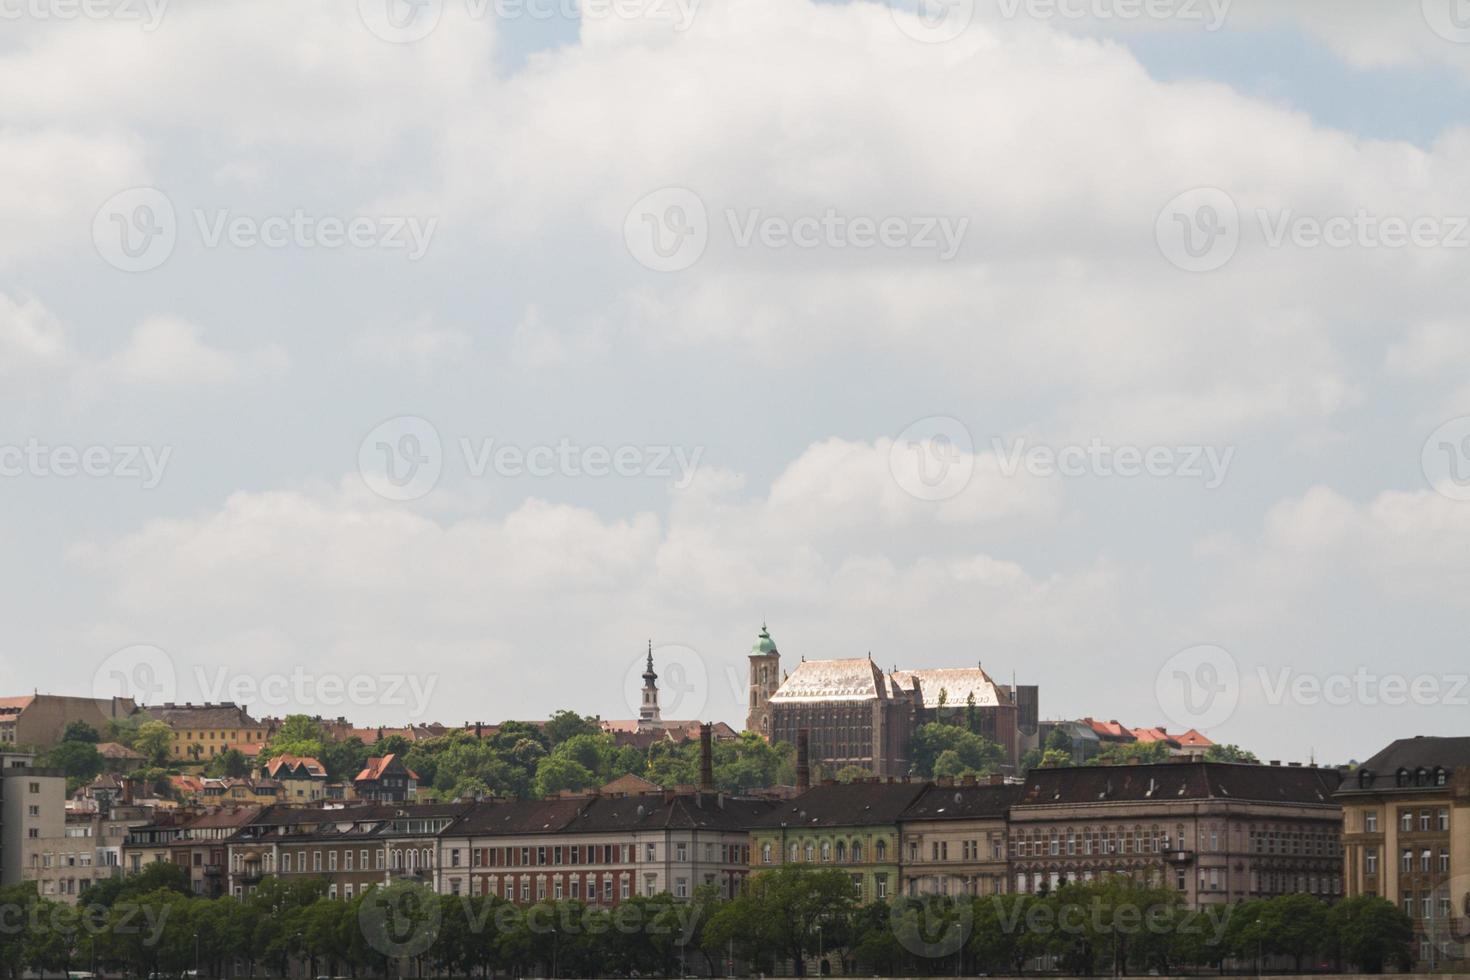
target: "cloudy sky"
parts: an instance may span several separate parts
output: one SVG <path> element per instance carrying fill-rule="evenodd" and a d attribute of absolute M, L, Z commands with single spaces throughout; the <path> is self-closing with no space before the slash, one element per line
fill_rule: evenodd
<path fill-rule="evenodd" d="M 0 0 L 0 647 L 6 690 L 243 699 L 260 715 L 300 710 L 379 723 L 543 717 L 561 706 L 618 718 L 637 712 L 630 688 L 650 639 L 666 679 L 665 714 L 743 721 L 745 653 L 765 620 L 788 660 L 871 655 L 885 667 L 970 665 L 1041 687 L 1042 714 L 1204 729 L 1271 758 L 1345 762 L 1402 735 L 1464 732 L 1470 575 L 1470 7 L 1458 0 L 924 0 L 922 7 L 784 0 L 603 0 L 580 16 L 570 0 L 251 0 Z"/>

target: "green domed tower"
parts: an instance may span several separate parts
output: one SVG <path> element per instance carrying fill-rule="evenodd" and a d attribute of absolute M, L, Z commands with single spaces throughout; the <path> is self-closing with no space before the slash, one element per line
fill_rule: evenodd
<path fill-rule="evenodd" d="M 749 678 L 749 709 L 745 728 L 770 740 L 770 699 L 780 686 L 780 654 L 764 623 L 749 656 L 750 667 Z"/>

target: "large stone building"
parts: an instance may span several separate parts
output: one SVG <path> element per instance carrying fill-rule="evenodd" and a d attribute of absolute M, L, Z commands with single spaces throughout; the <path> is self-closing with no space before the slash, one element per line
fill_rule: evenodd
<path fill-rule="evenodd" d="M 1125 874 L 1144 882 L 1174 887 L 1193 908 L 1302 892 L 1330 901 L 1342 895 L 1341 809 L 1333 796 L 1341 778 L 1337 770 L 1292 766 L 1207 763 L 1181 758 L 1169 763 L 1032 770 L 1009 812 L 1009 852 L 1013 889 L 1027 893 L 1050 889 L 1065 881 L 1088 881 L 1107 874 Z"/>
<path fill-rule="evenodd" d="M 870 657 L 834 660 L 801 660 L 792 672 L 780 676 L 780 653 L 764 626 L 749 658 L 749 710 L 746 726 L 773 741 L 795 743 L 798 730 L 810 731 L 812 761 L 830 775 L 847 766 L 858 766 L 877 776 L 908 776 L 911 768 L 910 742 L 916 727 L 940 717 L 962 717 L 963 712 L 972 712 L 977 732 L 1000 745 L 1006 765 L 1017 766 L 1023 753 L 1038 743 L 1038 688 L 997 684 L 980 666 L 884 672 Z"/>
<path fill-rule="evenodd" d="M 1464 968 L 1468 952 L 1463 938 L 1470 933 L 1470 737 L 1420 737 L 1396 740 L 1348 775 L 1335 795 L 1344 812 L 1344 853 L 1345 889 L 1348 896 L 1375 895 L 1397 903 L 1413 921 L 1416 933 L 1416 963 L 1422 970 Z"/>
<path fill-rule="evenodd" d="M 177 704 L 171 702 L 146 708 L 149 716 L 168 725 L 173 735 L 170 748 L 170 760 L 204 762 L 233 748 L 248 756 L 258 754 L 260 748 L 270 737 L 270 727 L 250 716 L 246 709 L 232 702 L 193 704 Z"/>
<path fill-rule="evenodd" d="M 902 856 L 902 888 L 906 895 L 992 895 L 1008 892 L 1007 835 L 1008 808 L 1021 793 L 1021 786 L 1001 783 L 979 784 L 969 781 L 940 780 L 928 786 L 904 812 L 900 821 Z"/>
<path fill-rule="evenodd" d="M 88 725 L 105 737 L 109 721 L 125 721 L 136 709 L 135 702 L 130 698 L 115 697 L 106 699 L 38 694 L 0 698 L 0 747 L 48 748 L 60 743 L 66 726 L 74 722 L 82 722 Z"/>

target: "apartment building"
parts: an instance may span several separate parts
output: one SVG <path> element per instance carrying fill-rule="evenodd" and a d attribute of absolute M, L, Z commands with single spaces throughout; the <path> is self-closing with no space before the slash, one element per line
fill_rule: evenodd
<path fill-rule="evenodd" d="M 1451 963 L 1464 963 L 1470 953 L 1462 938 L 1470 934 L 1470 737 L 1453 738 L 1421 736 L 1396 740 L 1348 775 L 1335 795 L 1344 812 L 1344 860 L 1345 890 L 1348 895 L 1377 895 L 1399 904 L 1415 923 L 1417 967 L 1422 970 L 1440 969 Z"/>
<path fill-rule="evenodd" d="M 1013 891 L 1042 892 L 1068 881 L 1088 881 L 1107 874 L 1124 874 L 1146 883 L 1175 887 L 1192 908 L 1301 891 L 1330 901 L 1342 895 L 1341 809 L 1334 797 L 1341 775 L 1335 770 L 1293 766 L 1206 763 L 1183 757 L 1165 764 L 1044 769 L 1032 770 L 1009 812 L 1009 852 Z"/>
<path fill-rule="evenodd" d="M 706 790 L 685 789 L 665 792 L 563 797 L 539 801 L 489 801 L 478 804 L 441 837 L 442 890 L 449 894 L 494 895 L 521 904 L 566 898 L 613 906 L 635 895 L 671 894 L 676 898 L 690 898 L 699 887 L 712 887 L 732 898 L 750 872 L 748 825 L 774 805 L 768 801 L 734 798 Z"/>
<path fill-rule="evenodd" d="M 183 762 L 205 762 L 232 748 L 254 754 L 270 736 L 269 726 L 251 717 L 243 707 L 231 702 L 193 704 L 168 702 L 145 709 L 149 716 L 168 725 L 173 734 L 169 755 L 170 759 Z"/>
<path fill-rule="evenodd" d="M 837 868 L 849 873 L 859 901 L 890 900 L 898 894 L 902 858 L 900 824 L 904 814 L 927 789 L 927 783 L 874 779 L 850 783 L 822 783 L 779 805 L 755 821 L 750 830 L 753 871 L 789 863 Z"/>
<path fill-rule="evenodd" d="M 1020 793 L 1021 787 L 1002 783 L 980 785 L 972 781 L 941 780 L 927 786 L 900 816 L 902 890 L 905 895 L 998 895 L 1008 891 L 1007 836 L 1007 810 Z"/>
<path fill-rule="evenodd" d="M 226 839 L 228 893 L 241 898 L 253 891 L 265 876 L 325 880 L 328 897 L 349 899 L 369 886 L 407 877 L 434 888 L 438 886 L 439 835 L 472 806 L 466 803 L 397 806 L 371 803 L 346 808 L 270 806 Z"/>

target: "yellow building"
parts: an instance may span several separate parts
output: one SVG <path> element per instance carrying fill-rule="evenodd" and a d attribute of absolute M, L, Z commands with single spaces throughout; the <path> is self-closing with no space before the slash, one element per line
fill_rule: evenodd
<path fill-rule="evenodd" d="M 205 762 L 229 749 L 261 744 L 268 739 L 270 733 L 267 726 L 251 717 L 244 708 L 229 702 L 178 705 L 170 702 L 146 710 L 151 717 L 168 725 L 173 734 L 169 758 L 183 762 Z"/>
<path fill-rule="evenodd" d="M 1348 896 L 1375 895 L 1394 902 L 1414 920 L 1416 968 L 1423 971 L 1448 969 L 1465 962 L 1467 926 L 1470 922 L 1470 738 L 1422 737 L 1399 739 L 1361 765 L 1345 779 L 1335 797 L 1344 809 L 1344 890 Z"/>
<path fill-rule="evenodd" d="M 261 767 L 261 775 L 280 783 L 282 787 L 282 802 L 297 803 L 320 801 L 326 798 L 327 771 L 321 762 L 314 758 L 283 754 L 272 758 Z"/>

